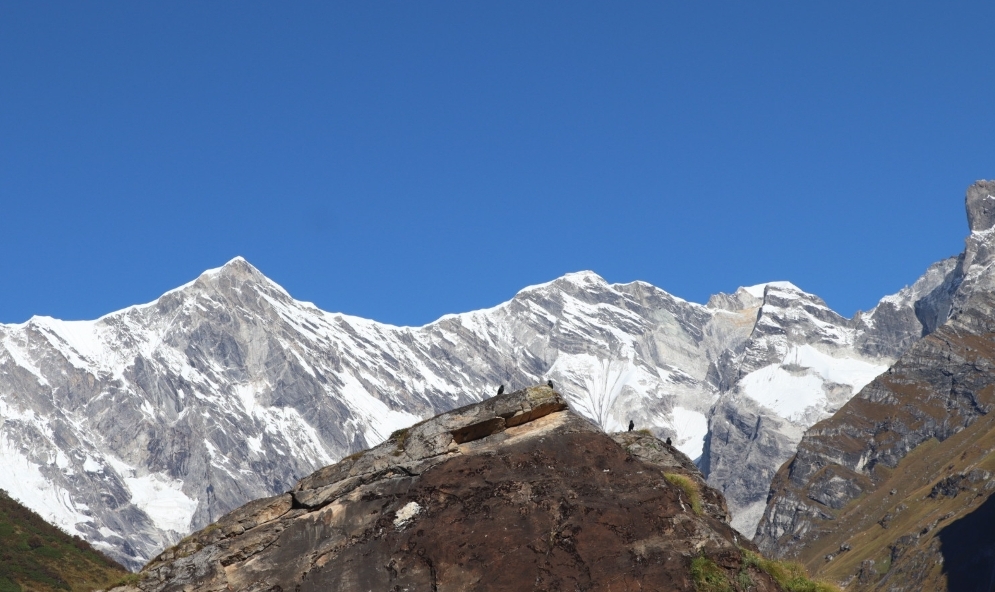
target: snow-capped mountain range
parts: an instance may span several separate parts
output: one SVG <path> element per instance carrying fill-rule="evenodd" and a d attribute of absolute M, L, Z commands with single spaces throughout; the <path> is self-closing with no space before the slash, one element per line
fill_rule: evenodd
<path fill-rule="evenodd" d="M 828 416 L 883 370 L 929 328 L 928 314 L 947 304 L 929 299 L 953 268 L 952 260 L 935 264 L 918 282 L 849 320 L 833 312 L 818 298 L 782 281 L 713 296 L 706 305 L 687 302 L 647 283 L 609 284 L 592 272 L 573 273 L 548 283 L 523 289 L 512 300 L 489 309 L 447 316 L 422 327 L 398 327 L 320 309 L 298 301 L 240 257 L 145 305 L 134 306 L 93 321 L 62 321 L 46 317 L 0 327 L 0 487 L 71 534 L 79 534 L 133 569 L 193 529 L 200 528 L 249 500 L 286 491 L 301 477 L 346 455 L 382 442 L 391 432 L 438 413 L 492 396 L 500 383 L 516 388 L 551 379 L 576 411 L 607 431 L 622 430 L 630 421 L 674 442 L 701 465 L 711 483 L 726 493 L 738 529 L 752 535 L 774 472 L 792 453 L 806 426 Z"/>

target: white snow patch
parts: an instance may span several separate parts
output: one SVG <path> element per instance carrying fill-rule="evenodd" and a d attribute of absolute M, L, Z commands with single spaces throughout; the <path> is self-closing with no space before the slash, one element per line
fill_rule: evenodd
<path fill-rule="evenodd" d="M 254 437 L 247 437 L 246 442 L 250 450 L 256 453 L 263 453 L 262 443 L 262 435 Z"/>
<path fill-rule="evenodd" d="M 136 471 L 134 467 L 108 454 L 104 456 L 105 462 L 111 466 L 115 472 L 122 478 L 131 477 L 135 475 Z"/>
<path fill-rule="evenodd" d="M 671 424 L 677 435 L 676 447 L 690 458 L 695 459 L 701 456 L 703 452 L 704 439 L 708 431 L 708 424 L 706 416 L 700 412 L 680 407 L 673 407 Z"/>
<path fill-rule="evenodd" d="M 989 238 L 995 235 L 995 226 L 987 229 L 979 230 L 972 231 L 971 236 L 977 238 L 984 240 Z"/>
<path fill-rule="evenodd" d="M 241 403 L 243 408 L 248 415 L 252 415 L 257 406 L 256 399 L 257 394 L 262 391 L 261 385 L 254 384 L 253 382 L 234 385 L 235 393 Z"/>
<path fill-rule="evenodd" d="M 786 281 L 776 281 L 772 282 L 768 282 L 742 288 L 752 296 L 756 298 L 763 298 L 765 289 L 768 286 L 785 290 L 799 292 L 803 292 L 802 290 L 790 282 Z"/>
<path fill-rule="evenodd" d="M 103 465 L 96 460 L 91 457 L 92 456 L 87 455 L 85 460 L 83 466 L 84 471 L 92 473 L 98 473 L 103 471 Z"/>
<path fill-rule="evenodd" d="M 50 342 L 74 367 L 86 369 L 90 367 L 94 361 L 104 357 L 108 348 L 99 339 L 95 321 L 64 321 L 44 316 L 32 318 L 33 323 L 46 334 Z"/>
<path fill-rule="evenodd" d="M 341 391 L 342 400 L 349 408 L 358 422 L 365 427 L 364 436 L 369 446 L 373 446 L 380 443 L 396 430 L 408 427 L 421 420 L 421 417 L 407 412 L 393 410 L 380 400 L 369 394 L 363 384 L 352 375 L 344 372 L 338 376 L 344 382 Z M 426 372 L 424 378 L 432 377 L 430 373 Z"/>
<path fill-rule="evenodd" d="M 123 479 L 131 494 L 131 502 L 145 512 L 160 529 L 185 534 L 189 529 L 190 522 L 199 502 L 185 495 L 182 490 L 183 481 L 171 479 L 165 475 L 156 473 L 140 477 L 130 477 Z"/>
<path fill-rule="evenodd" d="M 65 471 L 70 465 L 70 461 L 68 457 L 60 450 L 56 450 L 55 458 L 53 462 L 58 468 Z M 68 472 L 71 474 L 71 471 Z"/>
<path fill-rule="evenodd" d="M 739 381 L 739 389 L 748 396 L 781 416 L 793 421 L 801 420 L 809 408 L 824 409 L 827 402 L 823 384 L 827 382 L 851 385 L 854 394 L 887 369 L 887 365 L 879 365 L 848 357 L 837 358 L 822 352 L 809 345 L 791 348 L 780 364 L 772 364 L 750 373 Z M 805 373 L 789 372 L 781 364 L 790 364 L 803 369 Z"/>
<path fill-rule="evenodd" d="M 739 387 L 748 396 L 782 417 L 795 420 L 799 420 L 810 407 L 822 405 L 826 400 L 822 387 L 824 381 L 814 374 L 794 375 L 785 370 L 779 364 L 773 364 L 750 373 L 739 381 Z"/>
<path fill-rule="evenodd" d="M 888 369 L 888 365 L 875 364 L 861 360 L 847 357 L 838 358 L 822 352 L 810 345 L 806 344 L 796 348 L 785 358 L 785 362 L 792 363 L 812 369 L 828 381 L 840 384 L 852 385 L 854 394 L 859 391 L 876 377 Z"/>
<path fill-rule="evenodd" d="M 421 512 L 422 508 L 416 501 L 411 501 L 397 511 L 393 526 L 399 530 L 404 528 L 417 514 Z"/>
<path fill-rule="evenodd" d="M 209 441 L 205 441 L 205 446 L 207 450 L 210 459 L 211 459 L 213 462 L 218 455 L 216 447 Z"/>

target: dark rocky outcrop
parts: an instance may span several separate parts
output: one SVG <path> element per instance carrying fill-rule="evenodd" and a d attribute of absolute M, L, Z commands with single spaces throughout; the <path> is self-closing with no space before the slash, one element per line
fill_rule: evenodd
<path fill-rule="evenodd" d="M 314 472 L 285 494 L 249 503 L 162 553 L 145 567 L 135 589 L 147 592 L 244 590 L 248 591 L 371 590 L 467 591 L 472 590 L 693 590 L 692 560 L 708 566 L 710 575 L 729 584 L 729 590 L 780 590 L 769 576 L 744 559 L 743 548 L 754 549 L 730 527 L 724 499 L 707 485 L 689 458 L 647 433 L 627 432 L 610 437 L 569 410 L 560 395 L 544 385 L 502 395 L 436 417 L 395 433 L 385 443 Z"/>

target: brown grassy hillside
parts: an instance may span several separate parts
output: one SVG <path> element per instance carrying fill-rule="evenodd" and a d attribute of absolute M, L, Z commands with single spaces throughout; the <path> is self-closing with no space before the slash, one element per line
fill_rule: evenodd
<path fill-rule="evenodd" d="M 38 515 L 11 498 L 0 489 L 0 592 L 61 591 L 82 592 L 103 588 L 124 578 L 128 573 L 124 568 L 94 549 L 85 541 L 78 537 L 72 537 L 44 520 Z"/>

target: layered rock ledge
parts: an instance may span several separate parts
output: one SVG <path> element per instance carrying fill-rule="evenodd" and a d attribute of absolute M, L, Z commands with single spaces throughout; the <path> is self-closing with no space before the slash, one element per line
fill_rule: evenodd
<path fill-rule="evenodd" d="M 695 589 L 692 562 L 708 568 L 729 582 L 749 582 L 751 590 L 779 590 L 769 576 L 744 560 L 743 549 L 756 549 L 731 529 L 724 498 L 708 486 L 686 455 L 646 433 L 632 432 L 608 436 L 572 412 L 558 393 L 546 386 L 528 388 L 446 413 L 395 433 L 385 443 L 321 469 L 300 481 L 289 493 L 249 503 L 158 555 L 138 576 L 135 586 L 115 589 L 149 592 L 241 590 L 245 591 L 396 590 L 466 591 Z"/>

